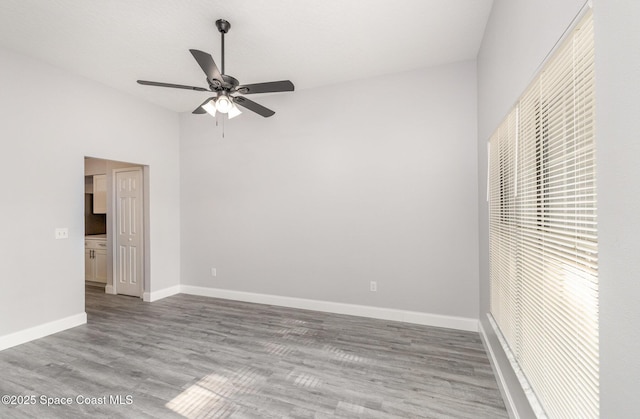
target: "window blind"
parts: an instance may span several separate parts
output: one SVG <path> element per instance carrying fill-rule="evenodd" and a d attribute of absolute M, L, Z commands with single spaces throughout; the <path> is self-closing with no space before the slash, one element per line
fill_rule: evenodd
<path fill-rule="evenodd" d="M 555 52 L 490 139 L 489 195 L 491 312 L 519 366 L 548 416 L 554 418 L 596 418 L 599 414 L 599 375 L 596 166 L 594 140 L 594 62 L 593 17 L 589 10 Z"/>

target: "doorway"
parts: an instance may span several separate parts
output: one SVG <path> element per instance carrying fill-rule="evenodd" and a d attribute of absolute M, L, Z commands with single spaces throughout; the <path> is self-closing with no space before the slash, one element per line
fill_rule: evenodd
<path fill-rule="evenodd" d="M 148 216 L 149 212 L 148 197 L 149 172 L 148 167 L 140 164 L 89 157 L 85 157 L 85 202 L 104 203 L 93 206 L 92 211 L 98 214 L 103 213 L 105 218 L 104 231 L 96 231 L 94 226 L 90 226 L 87 220 L 96 215 L 88 215 L 85 208 L 85 284 L 89 286 L 102 286 L 105 293 L 126 295 L 141 298 L 148 294 L 150 283 L 147 251 L 149 241 Z M 98 252 L 88 249 L 101 239 L 106 255 L 102 258 L 90 258 L 94 254 L 98 257 Z M 90 276 L 90 272 L 107 272 L 97 282 Z M 93 189 L 87 186 L 95 179 Z M 87 198 L 87 192 L 92 192 L 92 199 Z"/>

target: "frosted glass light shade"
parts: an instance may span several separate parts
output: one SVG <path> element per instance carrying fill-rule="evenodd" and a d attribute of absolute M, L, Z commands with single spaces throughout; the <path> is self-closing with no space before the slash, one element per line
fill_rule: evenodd
<path fill-rule="evenodd" d="M 206 104 L 202 105 L 202 108 L 208 113 L 212 116 L 215 116 L 216 112 L 216 107 L 213 100 L 209 101 Z"/>
<path fill-rule="evenodd" d="M 231 108 L 228 112 L 228 116 L 230 120 L 231 119 L 241 114 L 242 113 L 235 103 L 233 103 Z"/>

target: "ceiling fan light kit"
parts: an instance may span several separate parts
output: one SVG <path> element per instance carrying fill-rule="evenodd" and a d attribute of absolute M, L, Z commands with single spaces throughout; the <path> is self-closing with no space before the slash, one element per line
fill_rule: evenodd
<path fill-rule="evenodd" d="M 225 59 L 224 36 L 230 29 L 231 25 L 227 20 L 219 19 L 214 23 L 221 34 L 221 72 L 218 68 L 211 55 L 200 50 L 190 49 L 192 55 L 205 74 L 208 88 L 168 83 L 137 80 L 139 84 L 153 86 L 175 88 L 215 93 L 217 95 L 209 98 L 191 113 L 198 114 L 208 113 L 214 117 L 217 112 L 227 114 L 229 119 L 236 117 L 242 113 L 237 105 L 265 117 L 271 117 L 275 112 L 240 95 L 293 91 L 295 87 L 290 80 L 241 85 L 238 80 L 231 76 L 225 74 Z"/>

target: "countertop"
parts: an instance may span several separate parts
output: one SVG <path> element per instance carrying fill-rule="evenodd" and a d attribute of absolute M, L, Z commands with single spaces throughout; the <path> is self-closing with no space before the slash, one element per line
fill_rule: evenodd
<path fill-rule="evenodd" d="M 91 239 L 102 240 L 106 240 L 107 236 L 106 234 L 97 234 L 93 235 L 85 235 L 85 239 Z"/>

